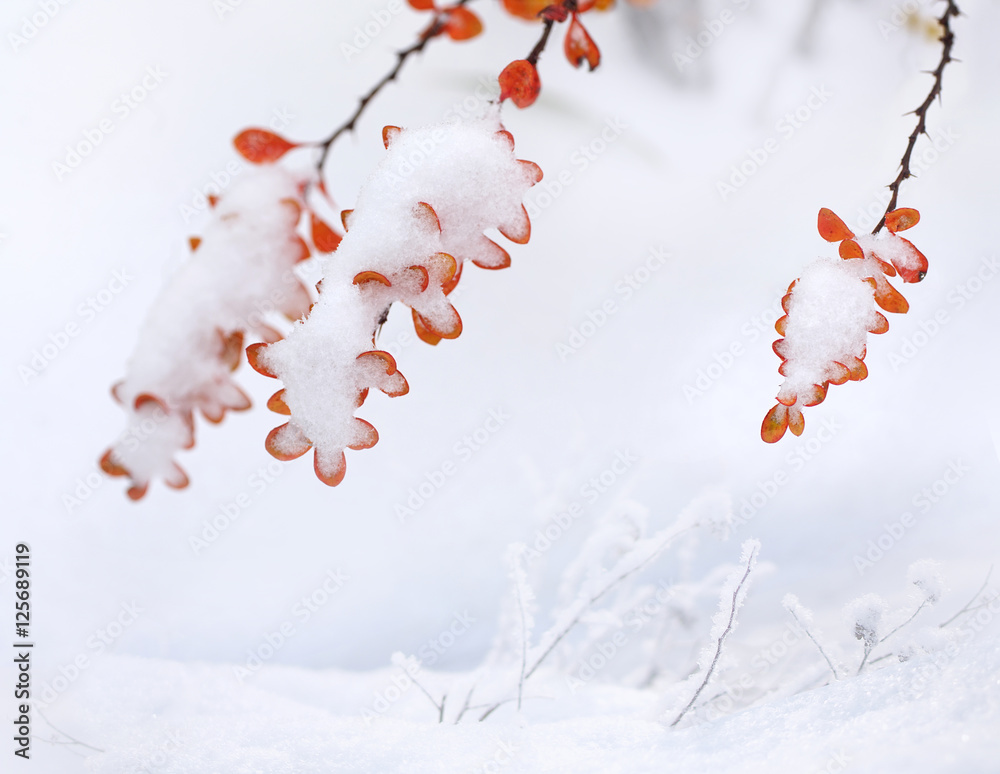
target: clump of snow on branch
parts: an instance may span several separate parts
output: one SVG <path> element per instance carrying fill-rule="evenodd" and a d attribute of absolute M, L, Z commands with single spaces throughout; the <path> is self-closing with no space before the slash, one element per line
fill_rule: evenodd
<path fill-rule="evenodd" d="M 525 243 L 531 229 L 522 202 L 525 192 L 542 177 L 537 165 L 515 158 L 512 139 L 495 114 L 485 119 L 407 130 L 386 126 L 383 136 L 388 153 L 360 193 L 354 210 L 342 213 L 347 233 L 335 254 L 323 259 L 320 298 L 307 320 L 298 324 L 284 341 L 248 351 L 254 368 L 285 383 L 269 405 L 290 419 L 268 436 L 267 448 L 277 459 L 293 459 L 314 448 L 316 475 L 328 485 L 338 485 L 346 471 L 345 449 L 370 448 L 379 438 L 373 426 L 354 415 L 373 387 L 393 397 L 407 393 L 408 386 L 391 355 L 376 349 L 375 333 L 395 301 L 409 305 L 418 337 L 431 344 L 460 335 L 462 320 L 448 299 L 467 260 L 488 270 L 509 266 L 509 254 L 483 233 L 494 228 L 514 242 Z"/>
<path fill-rule="evenodd" d="M 174 459 L 177 452 L 194 444 L 194 413 L 199 412 L 212 423 L 221 421 L 226 411 L 249 409 L 250 401 L 230 375 L 241 361 L 244 337 L 275 341 L 281 337 L 270 314 L 277 311 L 292 321 L 308 313 L 311 296 L 292 268 L 310 255 L 309 248 L 296 231 L 303 209 L 302 180 L 279 167 L 267 165 L 241 176 L 214 205 L 211 219 L 202 237 L 191 241 L 194 252 L 190 259 L 173 275 L 153 305 L 139 333 L 135 349 L 128 362 L 126 376 L 111 391 L 126 413 L 128 428 L 102 457 L 101 466 L 108 474 L 130 477 L 129 497 L 140 499 L 153 479 L 162 478 L 170 487 L 183 488 L 189 481 Z"/>

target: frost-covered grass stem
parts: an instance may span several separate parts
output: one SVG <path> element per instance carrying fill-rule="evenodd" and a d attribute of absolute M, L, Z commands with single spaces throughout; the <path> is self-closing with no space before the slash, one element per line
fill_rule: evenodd
<path fill-rule="evenodd" d="M 734 627 L 738 609 L 741 603 L 741 593 L 753 570 L 760 545 L 753 542 L 746 554 L 746 568 L 739 582 L 733 590 L 728 620 L 724 629 L 717 638 L 714 655 L 703 680 L 688 703 L 679 713 L 669 726 L 674 728 L 694 705 L 703 691 L 708 685 L 721 658 L 724 644 L 726 639 Z"/>

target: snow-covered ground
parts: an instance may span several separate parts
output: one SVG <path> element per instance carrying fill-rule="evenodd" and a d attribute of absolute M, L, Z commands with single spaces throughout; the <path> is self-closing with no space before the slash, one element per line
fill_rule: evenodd
<path fill-rule="evenodd" d="M 677 72 L 686 32 L 663 30 L 631 8 L 583 17 L 604 55 L 594 74 L 568 67 L 558 34 L 541 60 L 542 98 L 527 111 L 503 111 L 520 156 L 540 164 L 546 179 L 528 194 L 533 236 L 501 273 L 467 267 L 454 299 L 465 326 L 461 337 L 431 348 L 414 339 L 407 310 L 395 309 L 380 338 L 408 379 L 408 396 L 371 396 L 360 414 L 380 429 L 377 447 L 348 454 L 348 477 L 334 490 L 317 481 L 307 460 L 278 464 L 263 450 L 274 383 L 243 366 L 235 375 L 256 408 L 197 428 L 197 447 L 180 455 L 192 485 L 177 493 L 156 482 L 139 504 L 126 500 L 121 481 L 100 475 L 96 461 L 125 425 L 107 389 L 122 376 L 147 310 L 208 222 L 201 194 L 246 172 L 229 141 L 244 126 L 270 126 L 295 139 L 324 137 L 426 22 L 403 4 L 187 0 L 167 5 L 10 0 L 0 14 L 2 310 L 9 337 L 0 384 L 9 413 L 3 440 L 6 502 L 0 548 L 2 615 L 13 643 L 15 544 L 31 545 L 34 712 L 30 770 L 42 772 L 613 771 L 996 771 L 1000 753 L 1000 610 L 982 606 L 941 627 L 977 594 L 999 552 L 1000 411 L 992 401 L 997 378 L 1000 256 L 991 231 L 1000 175 L 997 3 L 967 0 L 956 26 L 955 58 L 917 150 L 919 177 L 903 184 L 900 201 L 923 215 L 908 236 L 931 261 L 925 281 L 904 287 L 911 309 L 868 343 L 868 380 L 832 388 L 824 404 L 805 410 L 805 435 L 765 446 L 758 431 L 781 380 L 771 346 L 781 295 L 815 257 L 835 255 L 815 231 L 818 208 L 830 207 L 860 232 L 872 228 L 910 131 L 940 46 L 894 17 L 902 2 L 661 2 L 661 19 L 692 6 L 720 33 Z M 369 108 L 353 133 L 335 146 L 327 167 L 331 195 L 346 209 L 383 154 L 382 125 L 418 126 L 481 107 L 483 84 L 532 47 L 538 31 L 479 1 L 487 33 L 470 43 L 433 42 Z M 537 548 L 525 576 L 537 597 L 533 643 L 558 622 L 597 561 L 611 567 L 618 547 L 728 496 L 738 519 L 728 540 L 692 531 L 607 596 L 525 684 L 521 713 L 509 702 L 476 723 L 491 703 L 516 695 L 518 622 L 505 555 L 515 541 Z M 760 540 L 759 564 L 715 680 L 677 728 L 668 725 L 695 692 L 723 586 L 748 538 Z M 924 558 L 938 560 L 946 591 L 858 669 L 864 651 L 844 606 L 868 593 L 886 599 L 885 635 L 921 605 L 907 568 Z M 811 627 L 841 679 L 781 604 L 789 592 L 815 613 Z M 423 659 L 419 679 L 443 713 L 391 661 L 396 651 Z M 15 664 L 3 659 L 3 718 L 16 719 Z M 66 149 L 90 138 L 97 147 L 76 165 Z M 732 169 L 765 154 L 766 161 L 743 180 Z M 473 684 L 475 709 L 454 723 Z"/>

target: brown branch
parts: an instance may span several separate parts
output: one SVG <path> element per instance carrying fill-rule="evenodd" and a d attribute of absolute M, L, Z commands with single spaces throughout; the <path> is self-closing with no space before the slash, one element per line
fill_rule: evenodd
<path fill-rule="evenodd" d="M 562 0 L 562 2 L 554 3 L 541 11 L 539 15 L 543 20 L 544 28 L 540 38 L 525 60 L 536 67 L 541 54 L 546 47 L 553 27 L 556 21 L 564 22 L 569 14 L 577 11 L 577 0 Z"/>
<path fill-rule="evenodd" d="M 353 114 L 326 139 L 315 143 L 315 147 L 321 148 L 321 154 L 316 166 L 321 176 L 324 165 L 332 144 L 344 133 L 352 131 L 368 105 L 386 85 L 394 81 L 406 62 L 412 55 L 422 52 L 429 42 L 444 33 L 448 17 L 448 9 L 466 5 L 471 0 L 458 0 L 450 8 L 438 12 L 432 22 L 419 36 L 416 42 L 406 48 L 396 52 L 397 61 L 390 71 L 377 82 L 361 99 Z"/>
<path fill-rule="evenodd" d="M 938 21 L 942 31 L 939 40 L 942 45 L 941 58 L 936 68 L 930 72 L 934 79 L 931 89 L 922 103 L 911 113 L 917 116 L 917 123 L 909 136 L 907 146 L 901 160 L 899 173 L 893 182 L 888 186 L 891 192 L 891 197 L 884 214 L 871 233 L 876 234 L 883 228 L 887 215 L 896 208 L 899 189 L 903 181 L 912 176 L 910 167 L 911 157 L 918 137 L 922 134 L 927 134 L 926 123 L 926 114 L 933 101 L 941 96 L 943 72 L 947 64 L 953 60 L 951 55 L 954 39 L 951 23 L 952 18 L 961 14 L 955 0 L 947 0 L 947 6 Z"/>

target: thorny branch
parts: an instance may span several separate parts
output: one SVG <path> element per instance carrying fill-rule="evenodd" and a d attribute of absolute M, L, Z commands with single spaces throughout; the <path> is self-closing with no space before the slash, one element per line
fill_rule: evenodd
<path fill-rule="evenodd" d="M 891 197 L 884 214 L 871 233 L 876 234 L 885 226 L 886 215 L 896 209 L 899 189 L 903 181 L 912 176 L 910 165 L 912 154 L 917 140 L 921 134 L 927 134 L 926 123 L 927 112 L 933 101 L 941 95 L 943 73 L 947 64 L 953 60 L 951 55 L 954 39 L 951 23 L 952 19 L 961 14 L 957 5 L 953 0 L 947 0 L 947 6 L 938 21 L 942 31 L 939 39 L 942 45 L 941 57 L 936 68 L 930 72 L 934 80 L 931 88 L 925 99 L 912 113 L 917 116 L 917 123 L 909 136 L 907 146 L 900 163 L 899 173 L 893 182 L 888 186 L 891 192 Z"/>
<path fill-rule="evenodd" d="M 316 147 L 322 150 L 316 166 L 321 176 L 324 165 L 332 144 L 343 134 L 354 129 L 355 125 L 368 105 L 382 89 L 395 79 L 408 59 L 413 55 L 422 51 L 430 41 L 439 36 L 446 30 L 449 8 L 438 12 L 432 22 L 419 36 L 416 42 L 406 48 L 396 52 L 397 61 L 390 71 L 363 96 L 353 114 L 326 139 L 316 143 Z M 458 0 L 451 8 L 463 6 L 471 0 Z"/>

